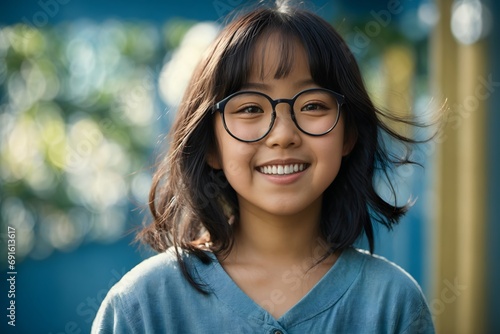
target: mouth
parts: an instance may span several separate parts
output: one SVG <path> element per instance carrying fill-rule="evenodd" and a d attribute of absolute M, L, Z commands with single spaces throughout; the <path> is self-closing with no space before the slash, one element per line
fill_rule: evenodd
<path fill-rule="evenodd" d="M 309 164 L 305 163 L 294 163 L 290 164 L 277 164 L 261 166 L 257 168 L 260 173 L 268 175 L 288 175 L 298 173 L 303 171 L 309 167 Z"/>

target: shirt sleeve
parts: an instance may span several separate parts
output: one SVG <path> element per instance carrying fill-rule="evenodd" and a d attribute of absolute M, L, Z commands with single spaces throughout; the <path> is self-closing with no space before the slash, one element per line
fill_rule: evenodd
<path fill-rule="evenodd" d="M 435 331 L 431 314 L 427 305 L 424 300 L 416 318 L 412 320 L 407 328 L 403 330 L 402 334 L 434 334 Z"/>
<path fill-rule="evenodd" d="M 129 333 L 145 333 L 144 329 L 141 324 L 142 323 L 141 318 L 137 315 L 140 313 L 140 309 L 136 308 L 135 310 L 129 305 L 132 303 L 126 303 L 119 294 L 114 294 L 112 289 L 110 291 L 102 303 L 99 309 L 92 325 L 91 333 L 94 334 Z"/>

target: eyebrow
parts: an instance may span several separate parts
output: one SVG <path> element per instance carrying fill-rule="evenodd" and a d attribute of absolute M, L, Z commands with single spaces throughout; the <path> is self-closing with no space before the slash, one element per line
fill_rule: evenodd
<path fill-rule="evenodd" d="M 272 86 L 268 84 L 255 82 L 248 82 L 244 84 L 243 83 L 242 89 L 248 89 L 267 90 L 271 90 Z M 310 79 L 302 80 L 295 83 L 294 86 L 295 88 L 299 89 L 312 84 L 316 84 L 312 78 Z"/>

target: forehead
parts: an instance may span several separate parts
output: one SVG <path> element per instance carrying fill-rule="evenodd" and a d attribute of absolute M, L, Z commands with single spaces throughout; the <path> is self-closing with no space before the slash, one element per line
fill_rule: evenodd
<path fill-rule="evenodd" d="M 304 46 L 298 38 L 292 35 L 281 32 L 264 33 L 258 37 L 253 47 L 248 81 L 260 81 L 285 78 L 289 76 L 291 72 L 295 72 L 300 71 L 304 75 L 310 76 L 309 63 Z"/>

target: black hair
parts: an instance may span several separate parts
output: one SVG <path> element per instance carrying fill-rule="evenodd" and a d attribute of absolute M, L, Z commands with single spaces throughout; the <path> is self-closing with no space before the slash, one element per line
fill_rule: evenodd
<path fill-rule="evenodd" d="M 371 253 L 374 247 L 373 223 L 379 223 L 389 228 L 396 224 L 409 208 L 409 204 L 399 206 L 395 203 L 388 203 L 375 191 L 374 180 L 377 172 L 384 176 L 395 198 L 396 195 L 389 174 L 394 166 L 409 163 L 408 154 L 402 157 L 392 154 L 385 144 L 384 136 L 404 144 L 414 144 L 415 140 L 395 132 L 384 123 L 383 119 L 417 125 L 413 120 L 392 116 L 376 108 L 369 97 L 356 61 L 344 40 L 329 23 L 310 11 L 288 6 L 261 6 L 231 21 L 222 31 L 195 71 L 181 104 L 170 133 L 170 148 L 154 176 L 150 197 L 150 205 L 153 221 L 138 234 L 138 238 L 160 252 L 174 245 L 178 260 L 187 279 L 202 291 L 199 283 L 189 274 L 179 249 L 196 256 L 206 263 L 210 260 L 200 245 L 210 240 L 210 250 L 221 256 L 227 255 L 233 244 L 233 226 L 228 221 L 231 215 L 238 221 L 238 207 L 235 190 L 228 184 L 222 171 L 212 169 L 207 162 L 207 155 L 216 148 L 213 120 L 211 111 L 214 103 L 239 90 L 246 81 L 254 64 L 255 46 L 260 37 L 276 33 L 280 36 L 282 57 L 275 74 L 276 78 L 287 77 L 293 63 L 293 52 L 291 40 L 300 42 L 306 51 L 312 77 L 319 86 L 333 90 L 345 96 L 345 103 L 342 110 L 346 134 L 355 143 L 350 153 L 344 157 L 338 175 L 324 193 L 320 226 L 322 235 L 332 252 L 349 247 L 365 233 Z"/>

